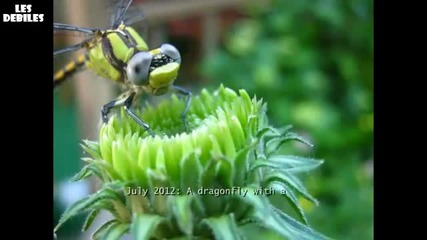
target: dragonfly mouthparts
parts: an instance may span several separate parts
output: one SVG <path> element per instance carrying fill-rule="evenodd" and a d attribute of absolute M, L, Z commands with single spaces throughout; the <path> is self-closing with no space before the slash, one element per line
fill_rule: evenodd
<path fill-rule="evenodd" d="M 151 71 L 161 66 L 163 66 L 169 63 L 176 62 L 175 60 L 168 56 L 162 53 L 161 53 L 154 55 L 150 65 L 150 71 Z"/>

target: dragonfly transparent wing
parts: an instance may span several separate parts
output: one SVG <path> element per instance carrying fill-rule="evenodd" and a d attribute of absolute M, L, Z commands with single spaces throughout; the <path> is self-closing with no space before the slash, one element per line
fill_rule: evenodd
<path fill-rule="evenodd" d="M 123 22 L 127 25 L 131 25 L 135 24 L 144 20 L 144 15 L 141 9 L 137 6 L 133 6 L 128 10 L 126 15 L 124 17 Z"/>
<path fill-rule="evenodd" d="M 58 31 L 62 30 L 65 31 L 80 32 L 85 33 L 91 35 L 95 33 L 97 29 L 93 28 L 87 28 L 79 27 L 67 24 L 59 23 L 54 23 L 53 26 L 54 31 Z"/>
<path fill-rule="evenodd" d="M 144 16 L 143 12 L 138 5 L 135 4 L 139 1 L 125 0 L 109 0 L 108 7 L 108 11 L 110 15 L 110 20 L 111 28 L 115 28 L 119 26 L 123 21 L 125 25 L 131 25 L 144 20 Z"/>
<path fill-rule="evenodd" d="M 110 24 L 109 28 L 115 29 L 123 22 L 127 25 L 135 24 L 142 21 L 144 19 L 144 15 L 142 11 L 139 6 L 134 3 L 138 1 L 126 0 L 107 0 L 107 8 L 106 10 L 110 16 Z M 93 28 L 79 27 L 67 24 L 59 23 L 54 23 L 54 34 L 55 38 L 61 35 L 63 36 L 72 37 L 73 39 L 81 39 L 77 43 L 75 40 L 73 45 L 68 46 L 54 51 L 54 56 L 65 53 L 70 52 L 76 51 L 84 47 L 86 42 L 89 42 L 94 36 L 97 30 L 106 29 L 104 28 Z"/>
<path fill-rule="evenodd" d="M 53 26 L 54 31 L 54 35 L 58 36 L 61 32 L 66 33 L 79 33 L 79 35 L 76 34 L 75 36 L 79 36 L 83 38 L 79 43 L 62 48 L 54 51 L 53 55 L 56 56 L 64 53 L 76 51 L 84 47 L 86 43 L 92 39 L 97 29 L 91 28 L 87 28 L 79 27 L 67 24 L 59 23 L 54 23 Z"/>
<path fill-rule="evenodd" d="M 52 55 L 56 56 L 56 55 L 65 53 L 69 52 L 76 51 L 84 47 L 85 43 L 85 41 L 82 42 L 74 45 L 72 45 L 55 51 L 54 50 L 54 54 Z"/>

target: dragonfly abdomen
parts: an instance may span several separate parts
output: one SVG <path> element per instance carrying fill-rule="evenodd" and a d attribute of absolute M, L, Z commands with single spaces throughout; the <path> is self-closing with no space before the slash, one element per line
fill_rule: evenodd
<path fill-rule="evenodd" d="M 64 82 L 71 76 L 75 73 L 80 69 L 84 67 L 86 62 L 88 61 L 88 55 L 86 54 L 81 54 L 76 58 L 71 61 L 59 70 L 54 74 L 54 88 L 55 88 Z"/>

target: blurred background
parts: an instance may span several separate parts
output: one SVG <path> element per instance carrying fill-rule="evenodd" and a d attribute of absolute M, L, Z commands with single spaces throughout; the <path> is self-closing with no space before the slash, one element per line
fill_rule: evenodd
<path fill-rule="evenodd" d="M 335 239 L 373 239 L 373 1 L 365 0 L 302 0 L 298 1 L 280 0 L 261 1 L 239 0 L 145 0 L 132 3 L 144 12 L 144 19 L 133 25 L 153 48 L 164 42 L 172 43 L 181 51 L 182 57 L 181 71 L 176 83 L 196 93 L 202 88 L 214 89 L 221 83 L 236 90 L 243 88 L 253 95 L 264 99 L 268 104 L 268 113 L 271 123 L 278 127 L 293 125 L 295 130 L 311 141 L 315 146 L 309 149 L 297 144 L 285 147 L 282 153 L 295 153 L 326 160 L 321 168 L 301 177 L 309 191 L 321 204 L 317 207 L 301 199 L 302 205 L 313 228 Z M 54 222 L 56 223 L 64 208 L 95 189 L 94 182 L 71 184 L 68 180 L 81 168 L 83 152 L 79 144 L 82 139 L 96 140 L 101 106 L 116 97 L 119 92 L 116 86 L 107 80 L 97 77 L 90 71 L 80 72 L 54 92 L 54 175 L 55 201 Z M 54 21 L 86 27 L 107 27 L 114 1 L 54 0 Z M 58 234 L 59 239 L 88 239 L 80 234 L 81 219 L 77 218 L 64 226 Z M 80 34 L 54 33 L 55 49 L 69 45 L 85 37 Z M 281 239 L 275 235 L 253 227 L 244 229 L 252 238 Z M 64 54 L 54 58 L 54 71 L 62 67 L 74 54 Z M 272 199 L 280 205 L 280 200 Z M 149 98 L 153 103 L 156 98 Z"/>

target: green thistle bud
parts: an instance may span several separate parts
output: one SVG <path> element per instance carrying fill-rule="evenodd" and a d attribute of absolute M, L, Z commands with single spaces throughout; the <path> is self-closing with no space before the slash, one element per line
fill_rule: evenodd
<path fill-rule="evenodd" d="M 289 239 L 324 239 L 327 238 L 308 227 L 306 217 L 297 198 L 302 197 L 317 204 L 317 202 L 306 190 L 294 174 L 311 170 L 321 165 L 322 161 L 294 156 L 276 155 L 277 150 L 285 143 L 294 140 L 309 144 L 303 139 L 286 128 L 279 130 L 268 125 L 266 114 L 266 105 L 260 100 L 252 98 L 242 89 L 238 93 L 221 85 L 214 93 L 204 90 L 194 98 L 186 118 L 190 129 L 184 133 L 180 115 L 185 103 L 173 95 L 171 100 L 165 100 L 156 107 L 146 106 L 139 116 L 150 125 L 156 136 L 152 138 L 134 121 L 122 111 L 119 118 L 114 116 L 101 128 L 98 142 L 86 141 L 82 146 L 92 157 L 83 159 L 88 163 L 74 179 L 79 180 L 94 175 L 100 178 L 103 184 L 98 192 L 76 203 L 65 212 L 56 229 L 72 216 L 84 212 L 89 212 L 83 231 L 87 229 L 100 210 L 109 210 L 115 218 L 106 223 L 94 233 L 94 238 L 107 237 L 118 240 L 122 234 L 130 233 L 134 239 L 166 239 L 179 237 L 217 239 L 239 239 L 243 237 L 239 227 L 245 224 L 256 223 L 274 231 Z M 302 222 L 297 221 L 271 204 L 267 195 L 262 193 L 262 189 L 269 189 L 272 194 L 281 195 L 294 207 Z"/>

